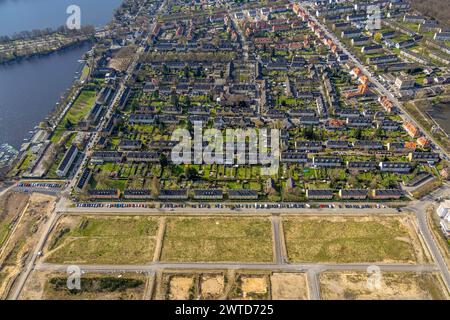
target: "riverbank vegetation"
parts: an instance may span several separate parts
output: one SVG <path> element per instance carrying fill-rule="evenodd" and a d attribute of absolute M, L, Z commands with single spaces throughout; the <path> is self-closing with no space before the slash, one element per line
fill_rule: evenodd
<path fill-rule="evenodd" d="M 35 30 L 28 32 L 23 32 L 10 36 L 4 36 L 0 37 L 0 64 L 19 60 L 37 55 L 43 55 L 52 53 L 93 39 L 95 35 L 95 28 L 92 26 L 85 26 L 78 30 L 70 30 L 65 27 L 61 27 L 55 30 L 50 29 L 40 30 Z"/>

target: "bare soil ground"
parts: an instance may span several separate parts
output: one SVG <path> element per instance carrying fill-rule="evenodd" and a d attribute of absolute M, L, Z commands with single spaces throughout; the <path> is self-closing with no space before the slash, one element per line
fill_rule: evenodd
<path fill-rule="evenodd" d="M 222 270 L 193 270 L 185 271 L 173 270 L 161 273 L 156 278 L 156 283 L 157 289 L 155 292 L 154 298 L 158 300 L 178 300 L 182 299 L 219 300 L 225 299 L 242 300 L 272 299 L 277 300 L 286 300 L 290 299 L 299 300 L 305 300 L 309 299 L 309 294 L 306 274 L 302 273 L 289 273 L 279 272 L 271 273 L 270 271 L 258 270 L 242 272 L 234 270 L 230 270 L 226 271 Z"/>
<path fill-rule="evenodd" d="M 0 197 L 0 248 L 6 240 L 7 236 L 8 237 L 14 223 L 22 212 L 28 202 L 30 195 L 23 193 L 8 191 L 7 193 Z"/>
<path fill-rule="evenodd" d="M 309 295 L 307 277 L 305 273 L 274 273 L 271 277 L 271 282 L 272 300 L 309 300 Z"/>
<path fill-rule="evenodd" d="M 111 60 L 109 65 L 110 67 L 122 72 L 126 71 L 129 66 L 131 62 L 131 58 L 136 50 L 137 48 L 134 46 L 128 46 L 119 50 L 119 51 Z"/>
<path fill-rule="evenodd" d="M 450 298 L 441 278 L 440 275 L 432 273 L 392 272 L 386 272 L 378 276 L 372 273 L 354 272 L 323 272 L 319 277 L 322 299 L 329 300 L 354 300 L 358 299 L 377 300 L 446 300 Z"/>
<path fill-rule="evenodd" d="M 209 300 L 212 299 L 218 299 L 223 296 L 225 288 L 225 276 L 222 274 L 203 274 L 200 279 L 200 289 L 201 299 Z"/>
<path fill-rule="evenodd" d="M 253 300 L 270 299 L 270 283 L 268 274 L 240 274 L 236 276 L 236 277 L 232 294 L 232 299 L 245 300 Z"/>
<path fill-rule="evenodd" d="M 29 197 L 28 206 L 22 216 L 17 220 L 17 224 L 14 226 L 13 230 L 1 249 L 0 262 L 0 272 L 2 276 L 0 286 L 0 297 L 5 297 L 9 291 L 12 284 L 22 270 L 25 263 L 30 253 L 36 244 L 40 236 L 42 229 L 54 208 L 56 198 L 52 196 L 34 193 Z"/>
<path fill-rule="evenodd" d="M 192 299 L 192 291 L 194 287 L 194 276 L 172 276 L 169 281 L 169 285 L 168 300 L 185 300 Z"/>
<path fill-rule="evenodd" d="M 159 300 L 182 300 L 186 299 L 191 300 L 212 300 L 225 299 L 227 290 L 228 278 L 225 271 L 221 270 L 209 271 L 196 270 L 188 271 L 181 271 L 174 270 L 170 271 L 166 271 L 157 275 L 156 280 L 156 285 L 157 289 L 154 295 L 154 299 Z"/>

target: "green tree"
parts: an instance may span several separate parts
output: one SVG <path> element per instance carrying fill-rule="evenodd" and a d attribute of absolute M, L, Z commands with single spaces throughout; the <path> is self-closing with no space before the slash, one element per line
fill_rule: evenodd
<path fill-rule="evenodd" d="M 167 165 L 168 167 L 169 162 L 166 155 L 162 153 L 161 153 L 159 157 L 159 161 L 162 168 L 166 167 Z"/>
<path fill-rule="evenodd" d="M 376 34 L 375 32 L 374 39 L 376 42 L 380 42 L 382 38 L 382 34 L 379 32 L 377 32 Z"/>
<path fill-rule="evenodd" d="M 65 125 L 65 128 L 68 130 L 72 129 L 74 125 L 69 118 L 68 120 L 67 118 L 67 121 Z"/>
<path fill-rule="evenodd" d="M 184 74 L 185 78 L 189 78 L 190 76 L 190 68 L 187 64 L 184 69 Z"/>
<path fill-rule="evenodd" d="M 192 181 L 196 181 L 198 178 L 198 173 L 196 169 L 192 167 L 188 167 L 187 169 L 186 167 L 185 174 L 187 179 Z"/>
<path fill-rule="evenodd" d="M 360 128 L 356 129 L 355 134 L 355 138 L 359 140 L 362 138 L 362 130 L 363 129 Z"/>
<path fill-rule="evenodd" d="M 171 95 L 171 102 L 173 106 L 178 107 L 179 105 L 179 100 L 178 96 L 176 92 L 172 92 Z"/>

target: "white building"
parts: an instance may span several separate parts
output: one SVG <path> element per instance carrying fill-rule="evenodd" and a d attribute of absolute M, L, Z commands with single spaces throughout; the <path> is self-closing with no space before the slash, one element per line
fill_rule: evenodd
<path fill-rule="evenodd" d="M 446 217 L 450 218 L 449 216 L 450 210 L 450 200 L 446 200 L 439 206 L 437 210 L 437 214 L 438 214 L 440 218 L 444 219 Z"/>
<path fill-rule="evenodd" d="M 414 88 L 415 84 L 415 79 L 411 77 L 408 77 L 404 75 L 400 75 L 402 76 L 397 77 L 395 81 L 395 86 L 400 90 L 405 90 Z"/>
<path fill-rule="evenodd" d="M 445 202 L 441 203 L 437 210 L 437 213 L 441 219 L 440 221 L 440 225 L 446 237 L 450 237 L 450 200 L 446 200 Z"/>

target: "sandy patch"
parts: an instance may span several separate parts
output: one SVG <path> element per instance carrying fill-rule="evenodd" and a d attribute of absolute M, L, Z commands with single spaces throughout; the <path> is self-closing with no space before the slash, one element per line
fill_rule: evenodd
<path fill-rule="evenodd" d="M 225 279 L 224 275 L 202 275 L 200 283 L 201 297 L 203 299 L 216 299 L 220 297 L 224 294 L 225 283 Z"/>
<path fill-rule="evenodd" d="M 305 300 L 309 299 L 309 294 L 308 289 L 307 278 L 306 274 L 300 273 L 274 273 L 271 277 L 271 282 L 272 300 Z"/>
<path fill-rule="evenodd" d="M 320 275 L 321 297 L 327 300 L 358 300 L 362 299 L 373 300 L 419 300 L 448 299 L 448 294 L 442 285 L 442 281 L 437 274 L 429 273 L 395 272 L 389 272 L 383 273 L 379 276 L 360 272 L 325 272 Z"/>
<path fill-rule="evenodd" d="M 170 279 L 168 296 L 169 300 L 189 300 L 191 293 L 191 288 L 193 288 L 194 282 L 194 276 L 172 276 Z"/>
<path fill-rule="evenodd" d="M 26 259 L 33 250 L 42 232 L 43 227 L 48 219 L 54 207 L 56 198 L 52 196 L 34 193 L 29 199 L 28 206 L 25 211 L 14 223 L 11 233 L 1 250 L 0 261 L 0 271 L 3 275 L 0 285 L 0 296 L 5 297 L 8 293 L 12 284 L 21 272 L 25 264 Z"/>
<path fill-rule="evenodd" d="M 251 298 L 256 295 L 264 295 L 268 293 L 268 282 L 267 277 L 263 276 L 262 277 L 252 276 L 242 276 L 241 279 L 242 283 L 241 287 L 242 291 L 242 295 L 244 299 L 249 298 Z"/>

